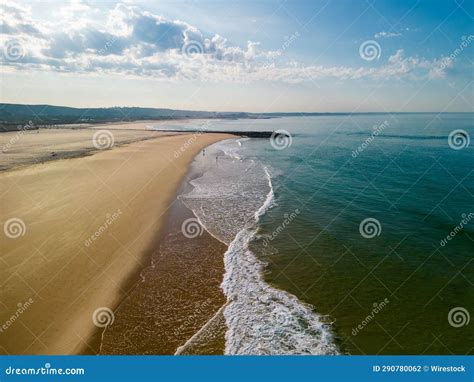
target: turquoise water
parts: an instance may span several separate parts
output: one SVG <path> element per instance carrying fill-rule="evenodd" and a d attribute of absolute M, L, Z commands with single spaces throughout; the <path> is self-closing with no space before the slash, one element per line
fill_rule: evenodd
<path fill-rule="evenodd" d="M 334 345 L 340 353 L 361 354 L 473 354 L 474 326 L 469 320 L 474 313 L 474 197 L 474 142 L 467 142 L 474 135 L 473 114 L 384 114 L 370 115 L 284 118 L 254 121 L 243 120 L 206 123 L 206 128 L 268 130 L 284 129 L 292 135 L 291 142 L 276 142 L 277 149 L 264 139 L 232 140 L 215 146 L 211 154 L 228 155 L 219 160 L 226 174 L 235 174 L 234 180 L 221 185 L 217 173 L 206 181 L 218 188 L 220 195 L 233 195 L 232 202 L 225 207 L 225 196 L 218 210 L 229 209 L 242 202 L 241 210 L 248 207 L 247 227 L 242 223 L 229 232 L 227 243 L 232 247 L 226 255 L 228 267 L 223 287 L 230 300 L 241 301 L 252 293 L 258 296 L 239 307 L 235 301 L 227 310 L 229 353 L 334 353 Z M 268 171 L 270 192 L 262 183 L 253 192 L 262 196 L 251 196 L 253 203 L 248 203 L 249 193 L 228 187 L 228 183 L 249 185 L 265 178 Z M 237 210 L 227 216 L 219 216 L 214 225 L 224 220 L 228 223 L 246 214 Z M 201 211 L 207 212 L 205 226 L 213 232 L 212 211 L 201 204 Z M 234 264 L 238 245 L 247 247 L 241 251 L 239 263 Z M 254 220 L 253 212 L 266 201 L 267 205 Z M 250 269 L 257 269 L 265 284 L 260 283 Z M 318 348 L 310 338 L 325 342 L 325 346 Z M 450 140 L 449 133 L 459 129 L 463 131 Z M 305 304 L 311 304 L 314 317 L 307 312 Z M 295 298 L 302 304 L 297 307 L 291 298 Z M 242 332 L 235 327 L 252 327 Z M 260 332 L 265 341 L 256 340 Z M 284 291 L 284 296 L 277 296 L 278 291 Z M 258 330 L 253 327 L 263 321 Z"/>

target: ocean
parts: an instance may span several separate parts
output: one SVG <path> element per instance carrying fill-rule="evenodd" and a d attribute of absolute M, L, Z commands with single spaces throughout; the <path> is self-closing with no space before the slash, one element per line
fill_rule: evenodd
<path fill-rule="evenodd" d="M 222 121 L 210 120 L 183 124 L 182 129 L 283 131 L 289 134 L 275 139 L 238 138 L 225 140 L 208 147 L 192 164 L 190 185 L 178 198 L 205 231 L 223 246 L 224 273 L 220 286 L 227 302 L 218 313 L 225 322 L 223 352 L 227 354 L 473 354 L 474 326 L 468 322 L 474 311 L 474 197 L 474 142 L 473 113 L 426 114 L 365 114 Z"/>

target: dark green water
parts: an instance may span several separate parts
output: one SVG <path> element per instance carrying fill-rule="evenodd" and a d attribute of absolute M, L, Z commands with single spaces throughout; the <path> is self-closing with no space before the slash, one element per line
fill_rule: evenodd
<path fill-rule="evenodd" d="M 287 130 L 294 133 L 292 146 L 277 152 L 265 149 L 265 158 L 280 175 L 273 179 L 278 206 L 268 211 L 263 221 L 263 232 L 272 232 L 282 221 L 282 216 L 296 209 L 302 212 L 271 243 L 277 252 L 263 257 L 269 263 L 267 281 L 314 305 L 319 313 L 331 316 L 342 350 L 356 354 L 473 354 L 474 323 L 456 328 L 449 324 L 448 315 L 452 308 L 461 307 L 472 315 L 474 311 L 474 217 L 474 172 L 474 144 L 458 151 L 450 147 L 448 137 L 451 130 L 462 129 L 473 137 L 473 114 L 453 115 L 408 115 L 334 118 L 279 121 L 279 125 L 287 123 Z M 359 231 L 359 224 L 368 217 L 380 221 L 381 235 L 365 239 Z M 372 133 L 374 124 L 383 130 L 358 154 L 352 154 Z M 445 246 L 440 241 L 461 223 L 464 215 L 466 224 Z M 374 318 L 357 331 L 357 327 L 369 315 Z M 381 309 L 374 309 L 374 304 L 383 302 Z"/>
<path fill-rule="evenodd" d="M 332 354 L 334 341 L 341 353 L 360 354 L 473 354 L 474 324 L 470 318 L 474 313 L 474 141 L 473 114 L 381 114 L 370 115 L 282 118 L 266 120 L 215 121 L 204 124 L 208 129 L 251 130 L 286 130 L 292 138 L 273 141 L 266 139 L 232 140 L 217 144 L 208 150 L 209 158 L 204 176 L 196 182 L 190 206 L 208 230 L 230 247 L 225 255 L 226 273 L 222 286 L 229 302 L 224 313 L 227 323 L 226 354 Z M 312 312 L 299 302 L 312 304 Z"/>
<path fill-rule="evenodd" d="M 265 280 L 276 287 L 290 292 L 303 301 L 314 305 L 316 311 L 335 323 L 333 327 L 340 351 L 355 354 L 473 354 L 474 322 L 465 323 L 474 313 L 474 171 L 474 142 L 463 148 L 470 137 L 474 137 L 473 114 L 412 114 L 302 118 L 286 118 L 258 122 L 250 127 L 246 121 L 230 123 L 229 128 L 284 129 L 292 134 L 291 145 L 280 150 L 273 148 L 268 141 L 254 140 L 245 141 L 238 155 L 261 161 L 271 169 L 276 205 L 267 211 L 260 221 L 260 233 L 268 238 L 253 243 L 252 248 L 259 258 L 267 262 Z M 366 218 L 377 219 L 374 238 L 366 238 L 361 235 L 360 224 Z M 449 143 L 449 133 L 460 128 L 466 133 L 457 134 Z M 454 237 L 445 243 L 440 242 L 457 227 Z M 463 308 L 459 314 L 451 313 L 451 324 L 448 316 L 453 308 Z"/>

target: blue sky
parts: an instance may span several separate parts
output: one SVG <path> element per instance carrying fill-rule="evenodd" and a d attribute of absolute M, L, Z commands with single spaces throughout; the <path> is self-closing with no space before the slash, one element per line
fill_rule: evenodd
<path fill-rule="evenodd" d="M 95 106 L 129 106 L 162 107 L 199 110 L 257 111 L 473 111 L 473 31 L 474 1 L 443 1 L 154 1 L 23 1 L 5 0 L 1 14 L 2 71 L 1 102 L 44 103 L 82 107 Z"/>

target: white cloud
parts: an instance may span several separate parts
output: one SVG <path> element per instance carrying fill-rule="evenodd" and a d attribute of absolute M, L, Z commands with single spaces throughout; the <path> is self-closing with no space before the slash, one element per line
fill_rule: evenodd
<path fill-rule="evenodd" d="M 181 20 L 170 20 L 143 10 L 133 5 L 121 3 L 106 14 L 78 0 L 56 11 L 59 16 L 54 24 L 35 20 L 29 8 L 4 1 L 1 6 L 1 44 L 16 40 L 23 48 L 24 56 L 10 61 L 6 55 L 2 55 L 2 63 L 12 70 L 43 70 L 89 74 L 114 74 L 162 79 L 189 79 L 205 81 L 282 81 L 292 83 L 329 78 L 343 80 L 395 78 L 435 78 L 445 76 L 445 69 L 452 67 L 452 61 L 448 63 L 442 58 L 430 61 L 421 58 L 405 57 L 402 49 L 390 57 L 385 65 L 373 67 L 365 63 L 362 67 L 305 65 L 294 62 L 285 62 L 280 51 L 264 51 L 258 42 L 248 41 L 246 47 L 233 46 L 223 37 L 217 34 L 207 35 L 195 27 Z M 385 31 L 375 35 L 389 37 Z M 98 16 L 107 16 L 101 23 Z"/>

